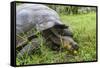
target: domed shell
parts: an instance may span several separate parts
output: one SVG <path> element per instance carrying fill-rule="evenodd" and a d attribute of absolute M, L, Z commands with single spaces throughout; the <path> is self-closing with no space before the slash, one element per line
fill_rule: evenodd
<path fill-rule="evenodd" d="M 38 31 L 42 31 L 53 27 L 57 25 L 58 26 L 59 25 L 63 25 L 60 20 L 59 16 L 56 11 L 53 10 L 45 5 L 39 4 L 23 4 L 16 6 L 16 33 L 19 34 L 24 32 L 28 32 L 29 31 L 33 28 L 37 29 Z"/>

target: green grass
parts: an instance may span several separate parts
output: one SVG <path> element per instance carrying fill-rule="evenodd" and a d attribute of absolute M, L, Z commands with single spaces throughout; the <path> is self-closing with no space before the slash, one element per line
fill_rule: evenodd
<path fill-rule="evenodd" d="M 78 43 L 79 47 L 79 51 L 78 51 L 77 55 L 72 55 L 70 54 L 66 51 L 60 52 L 60 51 L 58 52 L 54 51 L 49 48 L 48 49 L 45 45 L 44 46 L 42 42 L 41 45 L 40 43 L 42 52 L 41 54 L 35 54 L 28 56 L 30 55 L 23 56 L 25 57 L 21 60 L 17 58 L 16 57 L 16 61 L 17 65 L 22 65 L 35 64 L 54 63 L 70 62 L 88 61 L 95 61 L 96 59 L 96 14 L 94 13 L 89 13 L 89 14 L 73 15 L 62 15 L 60 16 L 63 23 L 70 26 L 74 34 L 74 40 Z"/>
<path fill-rule="evenodd" d="M 75 40 L 78 42 L 80 48 L 79 51 L 79 56 L 78 57 L 80 58 L 77 58 L 79 62 L 80 61 L 91 61 L 96 60 L 96 14 L 95 13 L 92 13 L 88 14 L 79 15 L 75 16 L 77 15 L 73 16 L 63 16 L 61 17 L 63 22 L 66 24 L 67 21 L 70 25 L 73 31 Z"/>

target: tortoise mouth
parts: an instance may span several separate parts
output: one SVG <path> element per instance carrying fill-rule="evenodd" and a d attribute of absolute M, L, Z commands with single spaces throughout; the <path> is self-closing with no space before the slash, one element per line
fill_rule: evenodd
<path fill-rule="evenodd" d="M 67 44 L 66 43 L 63 45 L 64 47 L 63 46 L 64 50 L 65 50 L 69 51 L 67 52 L 73 55 L 77 55 L 78 53 L 79 48 L 78 45 L 73 47 L 73 45 Z"/>
<path fill-rule="evenodd" d="M 70 51 L 74 51 L 74 50 L 78 51 L 79 48 L 77 44 L 75 44 L 63 43 L 63 48 L 64 48 Z"/>

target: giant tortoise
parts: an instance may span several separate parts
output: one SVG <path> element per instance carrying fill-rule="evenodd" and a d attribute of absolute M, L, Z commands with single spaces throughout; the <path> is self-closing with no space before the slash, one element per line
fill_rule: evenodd
<path fill-rule="evenodd" d="M 40 4 L 22 4 L 20 5 L 19 5 L 15 8 L 17 8 L 16 11 L 16 50 L 20 51 L 19 52 L 18 55 L 19 57 L 19 53 L 22 55 L 26 52 L 28 51 L 29 54 L 35 49 L 37 48 L 38 49 L 40 45 L 39 44 L 38 38 L 37 37 L 37 33 L 41 33 L 43 39 L 48 43 L 48 42 L 52 43 L 52 45 L 48 45 L 52 47 L 52 49 L 59 50 L 59 48 L 63 48 L 70 51 L 77 50 L 78 50 L 78 46 L 77 44 L 73 39 L 72 35 L 73 35 L 69 28 L 69 26 L 62 23 L 59 16 L 56 11 L 44 5 Z M 26 33 L 32 29 L 34 29 L 34 31 L 29 34 L 28 34 L 25 36 Z M 32 44 L 30 45 L 29 43 L 31 40 Z"/>

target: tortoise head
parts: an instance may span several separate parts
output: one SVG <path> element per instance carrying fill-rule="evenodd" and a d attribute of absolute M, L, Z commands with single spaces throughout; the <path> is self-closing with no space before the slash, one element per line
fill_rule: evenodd
<path fill-rule="evenodd" d="M 74 39 L 69 36 L 63 36 L 60 38 L 61 40 L 62 47 L 70 51 L 76 52 L 78 49 L 79 48 L 77 43 L 73 40 Z"/>
<path fill-rule="evenodd" d="M 73 34 L 70 29 L 67 28 L 63 29 L 59 28 L 61 29 L 57 28 L 56 30 L 56 28 L 51 31 L 55 34 L 57 40 L 57 37 L 59 41 L 56 40 L 57 41 L 53 41 L 56 43 L 60 45 L 61 45 L 62 48 L 66 49 L 71 52 L 76 53 L 79 48 L 77 43 L 75 42 L 73 38 Z M 54 38 L 51 40 L 55 40 L 56 39 Z M 59 40 L 59 39 L 60 39 L 61 40 Z"/>

